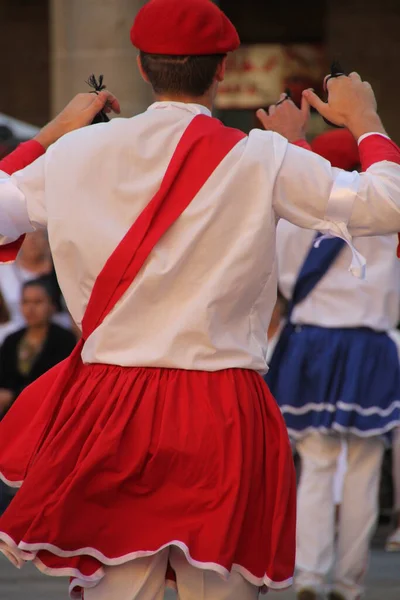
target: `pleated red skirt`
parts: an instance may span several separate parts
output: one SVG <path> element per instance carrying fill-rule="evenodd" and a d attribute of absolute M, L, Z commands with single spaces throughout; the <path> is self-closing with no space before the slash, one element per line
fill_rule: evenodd
<path fill-rule="evenodd" d="M 226 577 L 233 568 L 254 584 L 279 589 L 290 585 L 294 567 L 295 543 L 295 479 L 291 451 L 285 426 L 278 407 L 261 377 L 253 371 L 234 369 L 212 372 L 85 365 L 76 380 L 71 382 L 61 406 L 41 406 L 41 412 L 51 414 L 44 438 L 26 473 L 22 487 L 0 521 L 1 548 L 18 566 L 28 559 L 45 573 L 72 577 L 70 592 L 72 598 L 80 598 L 82 589 L 96 585 L 103 577 L 103 565 L 115 565 L 154 553 L 170 544 L 180 547 L 191 563 L 200 568 L 212 569 Z M 26 463 L 26 448 L 33 447 L 34 422 L 17 428 L 18 401 L 0 425 L 0 436 L 7 427 L 7 438 L 15 441 L 0 451 L 0 473 L 5 482 L 17 484 L 23 470 L 18 468 L 19 462 Z"/>

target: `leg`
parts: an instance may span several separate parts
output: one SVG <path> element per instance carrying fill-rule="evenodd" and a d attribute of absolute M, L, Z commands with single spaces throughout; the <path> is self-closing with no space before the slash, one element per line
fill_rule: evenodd
<path fill-rule="evenodd" d="M 400 426 L 394 431 L 393 438 L 392 458 L 393 466 L 393 475 L 394 497 L 394 504 L 393 506 L 395 522 L 395 530 L 389 537 L 386 544 L 386 549 L 389 551 L 395 551 L 400 552 Z"/>
<path fill-rule="evenodd" d="M 153 556 L 134 560 L 119 566 L 105 567 L 105 575 L 103 579 L 96 587 L 86 590 L 84 596 L 85 600 L 163 600 L 165 588 L 165 578 L 169 553 L 169 549 L 166 549 Z"/>
<path fill-rule="evenodd" d="M 344 483 L 339 530 L 337 552 L 337 561 L 334 576 L 334 588 L 348 600 L 355 600 L 360 597 L 363 592 L 363 583 L 368 561 L 370 541 L 377 523 L 380 475 L 384 449 L 383 442 L 378 438 L 361 439 L 351 435 L 348 441 L 348 466 Z"/>
<path fill-rule="evenodd" d="M 397 527 L 400 527 L 400 426 L 394 431 L 393 446 L 393 473 L 394 495 L 394 509 L 397 519 Z"/>
<path fill-rule="evenodd" d="M 334 502 L 336 506 L 340 506 L 342 501 L 343 489 L 344 481 L 347 468 L 347 442 L 343 439 L 340 454 L 338 458 L 337 468 L 334 479 Z"/>
<path fill-rule="evenodd" d="M 296 444 L 301 458 L 301 474 L 298 493 L 297 542 L 297 556 L 296 561 L 297 573 L 295 581 L 296 589 L 301 590 L 310 589 L 316 594 L 322 594 L 325 586 L 325 579 L 329 572 L 333 563 L 335 526 L 335 515 L 333 491 L 333 485 L 338 459 L 341 449 L 341 438 L 317 433 L 312 433 Z"/>
<path fill-rule="evenodd" d="M 335 515 L 335 527 L 337 532 L 340 516 L 340 506 L 342 501 L 343 489 L 345 475 L 347 468 L 347 442 L 344 440 L 342 440 L 342 448 L 338 459 L 337 468 L 334 479 L 334 493 Z"/>
<path fill-rule="evenodd" d="M 232 572 L 227 581 L 215 572 L 196 568 L 188 563 L 183 553 L 178 548 L 171 548 L 170 563 L 176 574 L 178 594 L 179 600 L 257 600 L 258 596 L 258 588 L 247 581 L 238 572 Z"/>

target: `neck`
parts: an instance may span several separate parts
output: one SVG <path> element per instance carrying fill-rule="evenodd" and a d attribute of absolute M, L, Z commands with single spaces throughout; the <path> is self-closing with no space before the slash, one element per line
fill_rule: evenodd
<path fill-rule="evenodd" d="M 36 340 L 44 338 L 47 334 L 49 328 L 49 324 L 47 323 L 29 327 L 27 332 L 28 338 L 33 339 L 31 340 Z"/>
<path fill-rule="evenodd" d="M 203 96 L 198 97 L 194 97 L 182 95 L 172 95 L 170 94 L 166 95 L 160 94 L 162 95 L 155 95 L 155 100 L 158 102 L 178 102 L 192 104 L 196 104 L 204 106 L 212 112 L 213 108 L 213 100 L 210 94 L 206 94 Z"/>

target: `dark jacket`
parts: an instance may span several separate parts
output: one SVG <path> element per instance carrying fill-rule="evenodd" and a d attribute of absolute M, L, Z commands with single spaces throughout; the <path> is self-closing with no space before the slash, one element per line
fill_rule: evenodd
<path fill-rule="evenodd" d="M 20 394 L 22 390 L 51 368 L 69 356 L 73 349 L 76 343 L 76 338 L 73 333 L 55 324 L 51 324 L 48 333 L 47 338 L 40 353 L 38 354 L 30 372 L 26 375 L 21 374 L 18 369 L 18 345 L 26 332 L 26 328 L 21 329 L 7 337 L 0 349 L 0 388 L 5 388 L 11 390 L 15 398 Z"/>

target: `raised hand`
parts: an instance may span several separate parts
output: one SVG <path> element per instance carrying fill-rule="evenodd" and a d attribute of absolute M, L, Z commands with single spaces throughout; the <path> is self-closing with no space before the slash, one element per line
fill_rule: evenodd
<path fill-rule="evenodd" d="M 307 99 L 303 96 L 300 110 L 286 94 L 282 94 L 278 103 L 269 107 L 268 114 L 265 110 L 261 109 L 257 111 L 256 115 L 265 129 L 276 132 L 280 134 L 291 142 L 294 142 L 300 139 L 305 139 L 306 130 L 309 118 L 310 108 Z"/>
<path fill-rule="evenodd" d="M 358 73 L 353 72 L 348 76 L 342 76 L 333 78 L 325 77 L 325 83 L 328 93 L 328 98 L 327 102 L 322 101 L 312 90 L 304 90 L 303 96 L 311 106 L 317 110 L 323 117 L 335 125 L 347 127 L 353 134 L 357 138 L 367 132 L 374 131 L 385 133 L 383 126 L 377 113 L 377 105 L 374 93 L 371 85 L 367 82 L 362 80 Z"/>
<path fill-rule="evenodd" d="M 46 148 L 67 133 L 85 126 L 91 123 L 96 115 L 100 111 L 120 113 L 120 106 L 118 100 L 111 92 L 104 90 L 97 94 L 89 93 L 82 93 L 75 96 L 71 102 L 47 125 L 38 134 L 35 139 Z"/>

